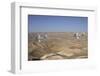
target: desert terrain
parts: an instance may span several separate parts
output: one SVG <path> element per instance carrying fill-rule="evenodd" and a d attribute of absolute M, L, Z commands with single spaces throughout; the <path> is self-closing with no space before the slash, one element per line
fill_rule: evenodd
<path fill-rule="evenodd" d="M 79 36 L 79 38 L 78 38 L 75 36 L 76 32 L 31 32 L 29 33 L 28 34 L 28 59 L 29 61 L 40 60 L 52 60 L 67 59 L 83 59 L 88 58 L 88 33 L 86 32 L 85 31 L 83 35 L 83 32 L 78 32 Z"/>

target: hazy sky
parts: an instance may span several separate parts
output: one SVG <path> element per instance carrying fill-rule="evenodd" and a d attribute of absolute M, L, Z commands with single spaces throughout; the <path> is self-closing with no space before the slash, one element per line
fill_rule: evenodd
<path fill-rule="evenodd" d="M 54 16 L 40 15 L 28 15 L 28 31 L 31 32 L 87 32 L 88 28 L 88 18 L 86 17 L 82 17 L 68 16 Z"/>

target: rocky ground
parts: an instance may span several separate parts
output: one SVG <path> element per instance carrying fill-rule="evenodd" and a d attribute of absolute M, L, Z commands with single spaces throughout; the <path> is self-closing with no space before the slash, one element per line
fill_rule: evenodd
<path fill-rule="evenodd" d="M 28 59 L 29 61 L 36 60 L 52 60 L 67 59 L 81 59 L 88 58 L 88 47 L 87 43 L 88 45 L 87 41 L 88 43 L 87 37 L 87 33 L 85 33 L 85 35 L 80 37 L 80 39 L 75 39 L 77 38 L 73 37 L 75 32 L 52 32 L 50 33 L 51 32 L 47 33 L 48 37 L 46 40 L 44 40 L 41 42 L 36 41 L 35 38 L 37 33 L 29 33 L 28 42 Z M 42 34 L 44 33 L 40 33 L 38 34 Z M 82 33 L 81 31 L 80 34 Z"/>

